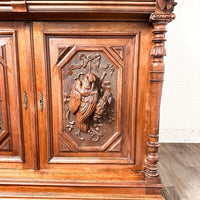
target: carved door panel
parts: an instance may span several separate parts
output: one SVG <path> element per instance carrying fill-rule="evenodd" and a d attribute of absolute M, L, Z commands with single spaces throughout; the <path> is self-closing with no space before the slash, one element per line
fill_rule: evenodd
<path fill-rule="evenodd" d="M 107 164 L 129 164 L 133 165 L 135 162 L 135 138 L 136 104 L 138 55 L 139 35 L 137 31 L 126 33 L 121 33 L 109 31 L 92 32 L 88 30 L 83 31 L 70 32 L 68 28 L 61 32 L 55 30 L 45 32 L 44 28 L 42 23 L 35 23 L 34 30 L 34 44 L 37 49 L 35 56 L 37 72 L 37 83 L 39 90 L 43 91 L 43 98 L 44 106 L 39 115 L 39 124 L 46 122 L 46 128 L 43 123 L 40 128 L 40 148 L 47 152 L 41 152 L 41 161 L 46 167 L 59 166 L 66 168 L 65 164 L 82 164 L 87 163 L 94 164 L 98 163 Z M 43 60 L 39 58 L 44 51 Z"/>
<path fill-rule="evenodd" d="M 25 46 L 27 45 L 25 38 L 30 34 L 29 29 L 27 31 L 24 23 L 7 23 L 1 22 L 0 25 L 1 29 L 0 34 L 0 164 L 0 168 L 34 168 L 34 157 L 29 157 L 34 154 L 30 152 L 33 150 L 32 145 L 34 143 L 34 139 L 32 139 L 32 144 L 29 143 L 31 140 L 32 135 L 30 133 L 34 130 L 29 122 L 30 109 L 32 109 L 31 100 L 29 97 L 33 94 L 29 90 L 29 85 L 31 81 L 27 72 L 27 63 L 26 63 L 28 56 Z M 30 82 L 26 82 L 27 79 Z M 20 74 L 20 69 L 22 73 Z M 20 81 L 20 76 L 21 74 L 21 79 Z"/>

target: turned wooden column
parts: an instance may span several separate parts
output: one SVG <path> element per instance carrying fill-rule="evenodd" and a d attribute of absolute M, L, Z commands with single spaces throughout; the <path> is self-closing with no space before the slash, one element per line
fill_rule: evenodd
<path fill-rule="evenodd" d="M 164 78 L 164 74 L 165 68 L 163 60 L 164 56 L 166 56 L 165 41 L 166 41 L 165 37 L 166 29 L 166 25 L 174 19 L 175 19 L 175 14 L 172 13 L 173 9 L 176 4 L 173 0 L 157 0 L 155 12 L 151 14 L 150 19 L 150 23 L 151 21 L 154 27 L 152 33 L 153 34 L 152 39 L 153 44 L 151 52 L 151 58 L 150 81 L 151 82 L 150 89 L 150 131 L 148 140 L 147 145 L 147 163 L 146 176 L 151 177 L 158 177 L 158 166 L 157 166 L 159 158 L 158 153 L 159 141 L 159 128 L 160 108 L 162 89 Z"/>

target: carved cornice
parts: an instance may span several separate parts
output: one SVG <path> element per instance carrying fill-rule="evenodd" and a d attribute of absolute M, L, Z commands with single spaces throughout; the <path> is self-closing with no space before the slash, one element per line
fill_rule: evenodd
<path fill-rule="evenodd" d="M 150 14 L 155 12 L 156 0 L 139 0 L 132 1 L 128 0 L 122 0 L 116 1 L 106 0 L 102 1 L 96 0 L 84 1 L 86 0 L 70 0 L 66 1 L 62 0 L 26 0 L 22 1 L 18 0 L 10 1 L 12 0 L 6 0 L 4 1 L 0 1 L 0 18 L 4 20 L 67 20 L 101 20 L 105 21 L 109 20 L 144 21 L 148 20 Z"/>
<path fill-rule="evenodd" d="M 114 1 L 106 0 L 102 1 L 94 0 L 96 1 L 72 0 L 65 1 L 63 0 L 52 0 L 48 1 L 36 0 L 32 1 L 32 0 L 10 0 L 6 1 L 0 2 L 0 12 L 11 12 L 9 11 L 16 12 L 92 12 L 96 13 L 103 12 L 109 12 L 113 13 L 117 12 L 130 13 L 134 12 L 145 13 L 150 13 L 154 12 L 156 3 L 143 0 L 139 1 L 121 1 L 123 0 L 118 1 Z"/>

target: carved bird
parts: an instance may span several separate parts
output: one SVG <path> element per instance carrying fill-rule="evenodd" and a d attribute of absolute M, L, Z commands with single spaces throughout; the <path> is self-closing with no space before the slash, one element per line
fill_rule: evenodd
<path fill-rule="evenodd" d="M 82 82 L 80 79 L 76 80 L 76 81 L 72 88 L 70 96 L 69 104 L 69 108 L 70 112 L 76 115 L 77 121 L 77 125 L 80 131 L 81 131 L 85 133 L 88 131 L 89 127 L 89 118 L 95 110 L 97 102 L 98 102 L 99 95 L 99 91 L 97 85 L 97 78 L 94 74 L 89 72 L 84 78 Z"/>
<path fill-rule="evenodd" d="M 106 90 L 105 90 L 103 95 L 99 100 L 96 106 L 96 107 L 93 118 L 94 121 L 98 121 L 98 119 L 100 119 L 102 117 L 106 110 L 108 105 L 110 105 L 112 101 L 112 94 L 110 90 L 111 89 L 106 88 Z"/>

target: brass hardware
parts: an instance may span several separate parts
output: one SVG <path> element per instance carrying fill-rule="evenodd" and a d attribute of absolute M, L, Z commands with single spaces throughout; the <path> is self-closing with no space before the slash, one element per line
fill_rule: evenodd
<path fill-rule="evenodd" d="M 24 90 L 23 94 L 24 108 L 26 111 L 28 107 L 28 105 L 27 107 L 28 103 L 27 96 L 27 92 L 25 91 Z"/>
<path fill-rule="evenodd" d="M 43 111 L 43 97 L 42 92 L 39 92 L 39 102 L 40 110 Z"/>

